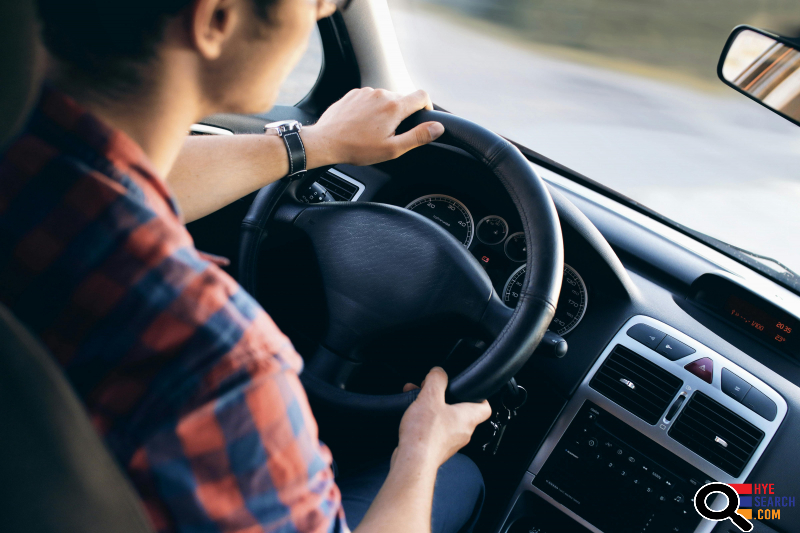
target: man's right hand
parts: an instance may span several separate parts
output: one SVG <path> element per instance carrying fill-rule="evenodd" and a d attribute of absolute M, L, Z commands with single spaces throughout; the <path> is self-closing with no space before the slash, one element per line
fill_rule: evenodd
<path fill-rule="evenodd" d="M 448 376 L 442 368 L 435 367 L 429 373 L 423 382 L 421 391 L 416 399 L 409 407 L 401 420 L 398 447 L 396 454 L 437 468 L 445 462 L 468 443 L 477 425 L 491 417 L 492 411 L 487 400 L 480 403 L 461 403 L 450 405 L 445 402 L 445 393 L 448 382 Z M 411 390 L 408 385 L 403 390 Z"/>

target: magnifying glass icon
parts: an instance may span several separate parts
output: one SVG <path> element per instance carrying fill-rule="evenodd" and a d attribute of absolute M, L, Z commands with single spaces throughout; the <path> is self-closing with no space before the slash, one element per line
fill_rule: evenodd
<path fill-rule="evenodd" d="M 737 513 L 740 505 L 739 495 L 733 488 L 726 484 L 722 483 L 714 482 L 705 485 L 699 489 L 694 498 L 694 505 L 696 510 L 703 518 L 714 521 L 722 521 L 729 518 L 742 532 L 749 532 L 753 530 L 753 526 L 751 522 L 741 515 Z M 725 508 L 717 511 L 710 508 L 706 501 L 709 496 L 715 493 L 721 493 L 726 496 L 727 500 Z"/>

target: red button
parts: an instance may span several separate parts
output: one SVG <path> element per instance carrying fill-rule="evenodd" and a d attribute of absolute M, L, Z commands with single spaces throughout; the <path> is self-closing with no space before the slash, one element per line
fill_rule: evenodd
<path fill-rule="evenodd" d="M 700 378 L 709 383 L 712 383 L 713 369 L 713 361 L 709 358 L 702 358 L 686 365 L 685 369 Z"/>

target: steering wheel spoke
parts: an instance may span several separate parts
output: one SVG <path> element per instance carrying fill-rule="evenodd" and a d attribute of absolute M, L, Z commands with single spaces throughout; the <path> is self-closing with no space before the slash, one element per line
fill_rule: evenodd
<path fill-rule="evenodd" d="M 352 373 L 360 366 L 360 362 L 338 355 L 321 344 L 317 349 L 313 356 L 306 361 L 304 372 L 310 374 L 323 381 L 338 388 L 344 389 Z"/>
<path fill-rule="evenodd" d="M 508 323 L 514 313 L 514 309 L 505 305 L 496 292 L 493 292 L 483 314 L 478 323 L 479 327 L 493 340 L 497 338 Z"/>

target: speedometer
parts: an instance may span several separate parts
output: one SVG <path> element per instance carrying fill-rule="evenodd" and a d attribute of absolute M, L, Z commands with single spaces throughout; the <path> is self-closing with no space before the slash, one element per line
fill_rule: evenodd
<path fill-rule="evenodd" d="M 421 197 L 408 204 L 406 208 L 422 215 L 443 227 L 465 246 L 469 247 L 472 241 L 474 232 L 474 223 L 470 212 L 462 202 L 450 196 L 434 194 Z"/>
<path fill-rule="evenodd" d="M 570 265 L 564 264 L 562 287 L 559 296 L 558 305 L 549 329 L 555 333 L 562 336 L 573 330 L 584 316 L 588 301 L 588 294 L 586 286 L 580 275 Z M 503 292 L 504 303 L 510 307 L 516 307 L 519 299 L 519 291 L 522 287 L 527 266 L 523 265 L 513 272 L 506 283 Z"/>

